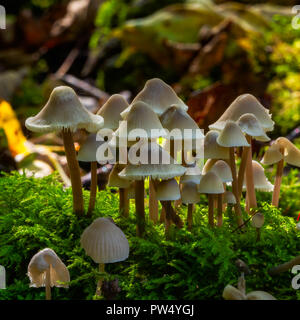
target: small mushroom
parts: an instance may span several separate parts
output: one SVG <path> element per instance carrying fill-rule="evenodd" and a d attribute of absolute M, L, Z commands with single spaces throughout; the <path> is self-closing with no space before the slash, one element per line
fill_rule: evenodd
<path fill-rule="evenodd" d="M 65 265 L 56 254 L 52 249 L 45 248 L 33 256 L 28 266 L 28 276 L 30 280 L 30 287 L 45 287 L 46 291 L 46 300 L 51 300 L 51 287 L 55 286 L 60 287 L 68 288 L 68 284 L 70 281 L 70 277 L 69 272 Z"/>
<path fill-rule="evenodd" d="M 251 225 L 255 228 L 256 228 L 257 235 L 257 239 L 255 240 L 259 241 L 260 239 L 261 229 L 264 223 L 264 215 L 262 213 L 258 212 L 252 216 Z"/>
<path fill-rule="evenodd" d="M 181 194 L 182 202 L 188 205 L 188 211 L 187 218 L 188 230 L 191 230 L 192 226 L 193 218 L 193 213 L 194 205 L 200 201 L 200 195 L 198 192 L 197 182 L 196 184 L 193 180 L 182 183 L 181 184 Z"/>

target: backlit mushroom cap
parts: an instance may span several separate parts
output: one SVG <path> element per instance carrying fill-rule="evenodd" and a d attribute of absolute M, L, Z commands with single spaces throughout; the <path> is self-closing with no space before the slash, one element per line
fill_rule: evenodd
<path fill-rule="evenodd" d="M 59 287 L 63 287 L 67 288 L 70 281 L 70 277 L 69 272 L 65 265 L 56 254 L 52 249 L 45 248 L 33 256 L 28 266 L 28 275 L 30 279 L 30 287 L 45 287 L 46 273 L 50 267 L 50 284 L 52 288 L 54 286 Z"/>
<path fill-rule="evenodd" d="M 262 213 L 258 212 L 252 217 L 251 224 L 252 226 L 256 228 L 261 228 L 263 226 L 264 222 L 264 215 Z"/>
<path fill-rule="evenodd" d="M 236 199 L 233 193 L 229 191 L 226 191 L 224 194 L 223 199 L 223 203 L 231 204 L 235 205 L 233 204 L 236 204 Z"/>
<path fill-rule="evenodd" d="M 198 186 L 198 192 L 204 194 L 218 194 L 223 193 L 225 192 L 222 181 L 214 172 L 210 171 L 207 174 L 203 175 L 199 185 Z"/>
<path fill-rule="evenodd" d="M 284 160 L 289 164 L 298 167 L 300 167 L 300 151 L 291 141 L 286 138 L 282 137 L 276 139 L 275 144 L 280 146 L 280 148 L 284 149 Z"/>
<path fill-rule="evenodd" d="M 222 296 L 225 300 L 247 300 L 246 296 L 239 290 L 236 288 L 230 285 L 227 285 L 224 289 Z"/>
<path fill-rule="evenodd" d="M 205 137 L 195 121 L 183 110 L 177 106 L 172 106 L 165 111 L 160 117 L 161 125 L 171 133 L 172 130 L 174 134 L 171 138 L 177 140 L 177 139 L 181 140 L 186 139 L 199 139 Z"/>
<path fill-rule="evenodd" d="M 60 131 L 64 129 L 69 129 L 74 132 L 78 129 L 85 129 L 90 132 L 96 132 L 104 125 L 104 121 L 102 117 L 98 115 L 95 115 L 88 111 L 80 102 L 75 92 L 72 88 L 65 86 L 59 86 L 53 90 L 47 103 L 43 108 L 36 116 L 28 118 L 25 123 L 27 129 L 34 132 L 47 132 Z"/>
<path fill-rule="evenodd" d="M 217 131 L 213 131 L 213 130 L 208 132 L 205 136 L 204 143 L 204 157 L 207 159 L 228 159 L 229 157 L 229 152 L 228 148 L 223 147 L 218 144 L 217 142 L 217 138 L 218 138 L 220 133 Z"/>
<path fill-rule="evenodd" d="M 243 114 L 250 113 L 254 115 L 260 123 L 264 131 L 272 131 L 274 127 L 274 121 L 272 121 L 271 116 L 268 109 L 265 108 L 253 95 L 249 94 L 244 94 L 237 97 L 226 110 L 220 118 L 216 122 L 209 126 L 210 129 L 221 130 L 225 127 L 227 120 L 237 121 Z"/>
<path fill-rule="evenodd" d="M 112 170 L 109 175 L 108 183 L 108 187 L 123 188 L 129 188 L 131 184 L 131 183 L 129 180 L 121 179 L 118 174 L 126 167 L 124 166 L 126 165 L 117 163 L 118 164 L 115 164 Z"/>
<path fill-rule="evenodd" d="M 247 113 L 243 115 L 238 119 L 237 123 L 243 132 L 254 138 L 259 141 L 263 141 L 265 142 L 270 141 L 270 138 L 267 136 L 260 123 L 254 115 L 250 113 Z"/>
<path fill-rule="evenodd" d="M 132 131 L 136 129 L 142 129 L 146 132 L 138 136 L 142 139 L 158 138 L 166 135 L 157 115 L 154 112 L 146 103 L 139 101 L 138 102 L 132 103 L 130 111 L 115 133 L 115 135 L 121 138 L 127 138 L 128 140 L 135 141 L 136 137 Z M 127 126 L 127 132 L 126 129 L 126 124 Z"/>
<path fill-rule="evenodd" d="M 165 180 L 173 178 L 179 176 L 183 175 L 187 169 L 180 165 L 162 148 L 157 144 L 153 142 L 149 143 L 147 142 L 142 144 L 140 148 L 140 154 L 146 154 L 147 158 L 144 164 L 128 164 L 119 174 L 120 177 L 129 180 L 140 180 L 145 178 L 150 177 L 154 179 L 160 179 Z M 154 157 L 156 160 L 154 165 L 153 161 Z M 152 161 L 150 160 L 152 155 Z"/>
<path fill-rule="evenodd" d="M 156 191 L 156 199 L 162 201 L 172 201 L 180 199 L 180 191 L 179 186 L 176 180 L 174 179 L 171 179 L 167 180 L 163 180 L 157 184 Z"/>
<path fill-rule="evenodd" d="M 219 160 L 212 166 L 211 171 L 215 173 L 219 176 L 223 183 L 224 182 L 230 182 L 233 180 L 232 177 L 232 173 L 230 167 L 226 162 L 222 160 Z"/>
<path fill-rule="evenodd" d="M 252 291 L 246 295 L 248 301 L 249 300 L 278 300 L 275 297 L 268 293 L 263 291 Z"/>
<path fill-rule="evenodd" d="M 129 254 L 129 244 L 127 239 L 125 235 L 119 227 L 118 227 L 107 218 L 98 218 L 93 221 L 91 225 L 86 228 L 82 234 L 80 242 L 86 253 L 89 256 L 97 263 L 104 263 L 102 264 L 119 262 L 127 259 Z"/>
<path fill-rule="evenodd" d="M 155 79 L 148 80 L 145 85 L 143 89 L 134 99 L 131 105 L 121 113 L 122 118 L 125 119 L 131 108 L 134 103 L 140 101 L 147 103 L 150 107 L 156 114 L 160 115 L 167 109 L 172 105 L 177 105 L 186 112 L 188 108 L 184 103 L 177 95 L 173 89 L 163 81 L 157 78 L 153 78 Z"/>
<path fill-rule="evenodd" d="M 198 203 L 200 200 L 200 195 L 198 192 L 197 184 L 191 181 L 180 184 L 182 185 L 181 186 L 181 198 L 183 203 L 189 204 Z"/>
<path fill-rule="evenodd" d="M 236 147 L 249 146 L 249 144 L 240 128 L 235 122 L 228 120 L 225 125 L 224 129 L 220 132 L 220 134 L 217 139 L 217 143 L 221 146 L 226 147 Z"/>
<path fill-rule="evenodd" d="M 104 120 L 104 124 L 105 128 L 110 128 L 108 129 L 116 130 L 119 126 L 119 121 L 123 120 L 120 114 L 120 113 L 126 109 L 129 105 L 123 96 L 119 94 L 115 94 L 110 97 L 102 107 L 98 110 L 97 115 L 103 116 Z"/>
<path fill-rule="evenodd" d="M 253 173 L 254 185 L 255 189 L 260 191 L 267 192 L 272 192 L 274 188 L 274 185 L 269 181 L 265 175 L 264 170 L 264 169 L 257 161 L 253 160 L 252 161 Z M 245 179 L 243 188 L 245 189 Z"/>
<path fill-rule="evenodd" d="M 282 160 L 284 156 L 283 155 L 280 151 L 280 147 L 279 145 L 274 143 L 267 149 L 261 161 L 262 164 L 267 165 L 271 165 L 277 163 Z"/>

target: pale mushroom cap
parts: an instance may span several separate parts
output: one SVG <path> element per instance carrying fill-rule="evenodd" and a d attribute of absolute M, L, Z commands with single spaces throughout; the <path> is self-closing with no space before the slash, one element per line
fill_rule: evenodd
<path fill-rule="evenodd" d="M 193 182 L 197 184 L 199 184 L 202 177 L 201 171 L 199 167 L 195 166 L 196 167 L 188 167 L 186 173 L 180 177 L 180 184 L 181 184 L 189 182 Z"/>
<path fill-rule="evenodd" d="M 257 118 L 261 125 L 264 131 L 272 131 L 274 128 L 274 121 L 272 121 L 271 116 L 268 109 L 265 108 L 253 95 L 249 94 L 244 94 L 237 97 L 226 110 L 220 118 L 216 122 L 209 126 L 210 129 L 222 130 L 225 126 L 228 120 L 236 121 L 244 114 L 249 113 L 253 114 Z"/>
<path fill-rule="evenodd" d="M 204 157 L 207 159 L 229 159 L 229 152 L 228 148 L 223 147 L 218 144 L 217 142 L 217 138 L 218 138 L 220 133 L 217 131 L 212 130 L 207 133 L 204 140 Z"/>
<path fill-rule="evenodd" d="M 277 145 L 284 150 L 284 160 L 289 164 L 298 167 L 300 167 L 300 151 L 291 141 L 286 138 L 282 137 L 278 138 L 277 138 L 275 142 L 275 145 Z"/>
<path fill-rule="evenodd" d="M 255 189 L 260 191 L 267 192 L 272 192 L 274 188 L 274 185 L 269 181 L 265 175 L 264 170 L 264 169 L 257 161 L 253 160 L 252 161 L 253 173 L 254 185 Z M 245 189 L 245 178 L 243 188 Z"/>
<path fill-rule="evenodd" d="M 264 222 L 264 215 L 261 213 L 259 212 L 257 213 L 253 216 L 251 221 L 251 225 L 256 228 L 261 228 L 263 226 Z"/>
<path fill-rule="evenodd" d="M 50 267 L 50 286 L 63 287 L 67 288 L 70 281 L 70 276 L 68 270 L 64 264 L 52 249 L 45 248 L 33 256 L 28 266 L 28 275 L 30 279 L 30 287 L 45 287 L 46 283 L 45 284 L 46 276 L 46 272 Z"/>
<path fill-rule="evenodd" d="M 181 198 L 183 203 L 189 204 L 198 203 L 200 200 L 200 195 L 198 192 L 198 188 L 196 183 L 192 181 L 190 181 L 181 184 Z"/>
<path fill-rule="evenodd" d="M 217 143 L 221 146 L 229 148 L 230 147 L 235 147 L 250 146 L 245 137 L 242 131 L 238 125 L 234 122 L 230 120 L 228 120 L 225 125 L 224 129 L 220 132 L 220 134 L 217 139 Z"/>
<path fill-rule="evenodd" d="M 265 142 L 270 141 L 270 139 L 266 134 L 257 118 L 256 118 L 254 114 L 249 113 L 245 113 L 247 114 L 243 114 L 238 120 L 237 123 L 243 132 L 248 135 L 255 138 L 257 140 L 262 141 L 260 140 L 267 141 Z"/>
<path fill-rule="evenodd" d="M 230 285 L 227 285 L 224 289 L 222 296 L 225 300 L 247 300 L 246 296 L 239 290 L 236 288 Z"/>
<path fill-rule="evenodd" d="M 110 97 L 102 107 L 98 110 L 97 115 L 103 116 L 104 120 L 104 124 L 105 128 L 110 128 L 108 129 L 116 130 L 119 126 L 119 121 L 123 120 L 120 114 L 123 111 L 130 105 L 128 103 L 122 95 L 118 94 L 115 94 Z"/>
<path fill-rule="evenodd" d="M 227 191 L 224 193 L 223 202 L 223 203 L 232 204 L 236 204 L 236 199 L 233 193 L 229 191 Z"/>
<path fill-rule="evenodd" d="M 232 177 L 232 173 L 230 167 L 226 162 L 222 160 L 218 160 L 212 167 L 210 170 L 218 175 L 222 181 L 223 182 L 230 182 L 233 180 Z"/>
<path fill-rule="evenodd" d="M 288 139 L 284 137 L 280 137 L 276 139 L 274 144 L 279 146 L 279 147 L 284 149 L 285 150 L 284 155 L 287 155 L 288 151 L 294 147 L 295 147 L 293 143 Z"/>
<path fill-rule="evenodd" d="M 96 132 L 104 125 L 104 121 L 102 117 L 98 115 L 95 115 L 88 111 L 80 102 L 75 92 L 72 88 L 65 86 L 61 86 L 55 88 L 52 92 L 48 101 L 41 111 L 36 116 L 28 118 L 25 123 L 27 129 L 34 132 L 47 132 L 60 131 L 64 129 L 69 129 L 74 132 L 78 129 L 85 129 L 90 132 Z"/>
<path fill-rule="evenodd" d="M 172 139 L 178 140 L 189 139 L 199 139 L 205 137 L 196 122 L 183 110 L 177 106 L 172 106 L 165 111 L 160 117 L 161 125 L 170 132 L 176 133 Z"/>
<path fill-rule="evenodd" d="M 109 175 L 108 183 L 108 187 L 123 188 L 128 188 L 131 186 L 131 182 L 129 180 L 121 179 L 118 174 L 125 168 L 125 165 L 123 164 L 116 163 L 113 168 Z"/>
<path fill-rule="evenodd" d="M 277 163 L 283 159 L 284 157 L 282 153 L 280 151 L 280 146 L 276 144 L 272 144 L 266 151 L 261 162 L 262 164 L 267 165 L 271 165 Z"/>
<path fill-rule="evenodd" d="M 148 139 L 153 138 L 151 139 L 162 137 L 166 135 L 157 115 L 154 112 L 146 103 L 139 101 L 132 103 L 130 111 L 127 115 L 125 119 L 121 123 L 118 129 L 115 133 L 117 136 L 125 138 L 132 141 L 136 138 L 131 131 L 138 129 L 142 129 L 146 132 L 138 136 L 142 139 Z M 127 124 L 127 131 L 124 129 Z"/>
<path fill-rule="evenodd" d="M 94 220 L 92 224 L 85 229 L 81 237 L 80 242 L 86 253 L 89 256 L 97 263 L 104 263 L 102 264 L 119 262 L 127 259 L 129 254 L 129 244 L 127 239 L 125 235 L 119 227 L 118 227 L 107 218 L 99 218 Z"/>
<path fill-rule="evenodd" d="M 275 297 L 268 293 L 263 291 L 252 291 L 246 295 L 248 301 L 249 300 L 278 300 Z"/>
<path fill-rule="evenodd" d="M 220 194 L 225 192 L 224 187 L 222 181 L 214 172 L 210 171 L 209 172 L 202 176 L 202 178 L 199 185 L 198 186 L 198 192 L 204 194 Z"/>
<path fill-rule="evenodd" d="M 120 177 L 129 180 L 141 180 L 149 176 L 154 179 L 160 179 L 165 180 L 173 178 L 179 176 L 183 175 L 187 169 L 180 165 L 162 148 L 154 142 L 149 143 L 147 142 L 140 147 L 140 154 L 147 154 L 148 156 L 145 164 L 128 164 L 119 174 Z M 151 157 L 155 157 L 156 154 L 158 156 L 156 160 L 159 160 L 154 164 L 151 163 Z"/>
<path fill-rule="evenodd" d="M 156 191 L 156 199 L 162 201 L 172 201 L 180 199 L 180 191 L 179 186 L 176 180 L 174 179 L 171 179 L 167 180 L 163 180 L 157 184 Z"/>
<path fill-rule="evenodd" d="M 141 101 L 147 103 L 150 107 L 156 114 L 160 115 L 167 109 L 172 105 L 177 105 L 186 112 L 188 108 L 184 103 L 177 95 L 173 89 L 162 80 L 157 78 L 154 78 L 147 81 L 143 89 L 133 100 L 132 104 L 136 102 Z M 130 110 L 132 106 L 131 105 L 121 113 L 121 117 L 125 119 Z"/>

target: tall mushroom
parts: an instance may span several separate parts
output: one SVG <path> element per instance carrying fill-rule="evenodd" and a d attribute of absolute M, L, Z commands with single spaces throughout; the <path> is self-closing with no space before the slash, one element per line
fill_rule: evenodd
<path fill-rule="evenodd" d="M 181 194 L 182 202 L 188 205 L 187 221 L 188 229 L 189 230 L 193 229 L 192 228 L 193 220 L 193 213 L 194 205 L 200 201 L 200 195 L 198 191 L 197 183 L 191 180 L 181 183 Z"/>
<path fill-rule="evenodd" d="M 46 300 L 51 300 L 51 287 L 55 286 L 60 287 L 68 288 L 68 284 L 70 281 L 70 277 L 69 272 L 65 265 L 53 250 L 49 248 L 45 248 L 33 256 L 28 266 L 28 276 L 30 280 L 30 287 L 45 287 L 46 293 Z"/>
<path fill-rule="evenodd" d="M 120 228 L 115 225 L 111 218 L 105 218 L 101 217 L 93 221 L 92 224 L 85 229 L 81 236 L 80 242 L 87 255 L 91 257 L 95 261 L 93 262 L 99 263 L 99 270 L 102 274 L 105 270 L 105 264 L 110 263 L 114 263 L 126 260 L 129 255 L 129 244 L 127 239 L 125 235 Z M 98 281 L 96 293 L 99 297 L 101 293 L 102 278 Z"/>
<path fill-rule="evenodd" d="M 81 215 L 84 213 L 84 208 L 80 172 L 73 141 L 72 133 L 78 129 L 85 129 L 90 132 L 96 132 L 103 126 L 104 122 L 101 116 L 90 113 L 80 102 L 75 92 L 71 87 L 61 86 L 53 90 L 47 103 L 43 108 L 36 116 L 28 118 L 25 123 L 26 129 L 36 132 L 52 132 L 56 131 L 62 133 L 69 170 L 71 179 L 73 196 L 73 209 L 76 214 Z"/>

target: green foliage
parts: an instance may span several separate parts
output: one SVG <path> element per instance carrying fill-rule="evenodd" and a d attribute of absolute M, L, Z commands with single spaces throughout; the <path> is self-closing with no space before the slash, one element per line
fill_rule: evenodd
<path fill-rule="evenodd" d="M 242 232 L 236 229 L 233 216 L 229 208 L 225 214 L 223 228 L 208 228 L 206 200 L 200 202 L 194 214 L 194 226 L 191 233 L 185 228 L 178 230 L 172 227 L 169 241 L 165 239 L 163 225 L 154 225 L 148 221 L 144 239 L 137 238 L 133 205 L 128 220 L 118 216 L 118 195 L 107 190 L 99 192 L 93 218 L 77 218 L 72 212 L 72 194 L 70 189 L 64 189 L 55 175 L 40 179 L 28 178 L 17 173 L 0 177 L 0 264 L 5 266 L 7 271 L 7 290 L 0 290 L 0 299 L 44 299 L 44 289 L 29 288 L 29 280 L 26 275 L 28 263 L 33 255 L 45 247 L 50 247 L 57 253 L 68 267 L 71 275 L 71 284 L 69 289 L 53 288 L 53 299 L 93 299 L 97 280 L 100 275 L 94 262 L 86 256 L 79 242 L 83 230 L 98 216 L 111 216 L 126 235 L 130 244 L 130 257 L 125 261 L 105 266 L 110 279 L 118 277 L 122 290 L 118 298 L 123 299 L 221 299 L 222 291 L 228 283 L 235 285 L 239 276 L 234 264 L 235 259 L 241 258 L 248 264 L 253 273 L 247 277 L 247 290 L 264 290 L 281 299 L 297 299 L 296 291 L 291 288 L 292 275 L 288 272 L 272 278 L 267 273 L 269 268 L 286 261 L 299 254 L 300 242 L 295 226 L 295 219 L 283 216 L 280 211 L 265 202 L 260 202 L 260 210 L 265 216 L 266 223 L 262 229 L 261 241 L 257 244 L 255 231 L 248 223 Z M 186 207 L 180 209 L 181 218 L 185 219 Z M 89 193 L 84 191 L 85 202 L 87 206 Z"/>

